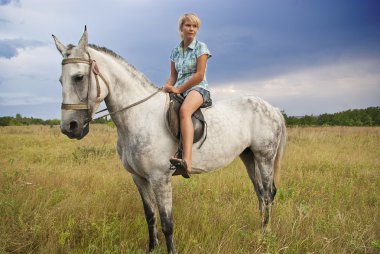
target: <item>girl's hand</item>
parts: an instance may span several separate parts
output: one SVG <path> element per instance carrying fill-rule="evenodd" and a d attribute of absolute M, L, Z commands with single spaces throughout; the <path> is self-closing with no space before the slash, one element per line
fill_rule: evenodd
<path fill-rule="evenodd" d="M 171 93 L 171 88 L 174 87 L 168 84 L 165 84 L 163 87 L 163 89 L 164 91 L 169 93 L 170 91 Z"/>
<path fill-rule="evenodd" d="M 181 93 L 179 89 L 175 87 L 172 87 L 171 89 L 171 93 L 180 94 Z"/>
<path fill-rule="evenodd" d="M 166 84 L 165 84 L 163 88 L 165 92 L 172 93 L 180 93 L 179 89 L 173 86 Z"/>

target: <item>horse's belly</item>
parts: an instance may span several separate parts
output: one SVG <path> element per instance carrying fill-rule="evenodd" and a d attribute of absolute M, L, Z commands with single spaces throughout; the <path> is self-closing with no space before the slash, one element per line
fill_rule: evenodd
<path fill-rule="evenodd" d="M 241 107 L 229 108 L 231 107 L 219 107 L 210 112 L 207 116 L 208 129 L 206 141 L 199 150 L 198 147 L 202 140 L 196 144 L 193 145 L 193 158 L 194 172 L 201 171 L 210 171 L 225 166 L 231 162 L 250 144 L 252 132 L 250 127 L 251 117 L 250 115 L 246 115 L 241 111 Z"/>

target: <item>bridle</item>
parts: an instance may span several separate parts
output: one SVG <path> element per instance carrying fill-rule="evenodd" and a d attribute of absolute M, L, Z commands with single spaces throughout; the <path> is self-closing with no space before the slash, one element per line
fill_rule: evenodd
<path fill-rule="evenodd" d="M 82 58 L 71 58 L 63 59 L 61 64 L 63 65 L 75 63 L 84 63 L 90 65 L 90 70 L 88 75 L 89 77 L 89 82 L 88 86 L 86 102 L 84 102 L 73 104 L 69 104 L 61 103 L 61 110 L 88 110 L 90 117 L 92 116 L 91 108 L 89 104 L 89 93 L 91 86 L 91 76 L 92 72 L 95 75 L 97 91 L 97 98 L 101 97 L 100 96 L 100 88 L 98 75 L 103 81 L 107 87 L 110 93 L 109 85 L 105 78 L 100 72 L 97 64 L 95 60 L 92 60 L 90 55 L 87 51 L 88 59 Z M 87 119 L 84 124 L 86 125 L 92 120 L 97 120 L 98 118 L 102 118 L 106 116 L 112 115 L 121 111 L 128 109 L 146 101 L 155 95 L 163 89 L 159 87 L 156 91 L 147 97 L 132 104 L 110 113 L 102 116 L 95 119 Z M 104 109 L 94 113 L 97 114 L 105 111 L 108 109 Z M 80 101 L 82 101 L 80 97 Z M 79 98 L 78 94 L 77 95 Z"/>
<path fill-rule="evenodd" d="M 90 66 L 90 70 L 88 75 L 89 77 L 89 82 L 87 91 L 87 95 L 86 102 L 84 102 L 73 104 L 68 104 L 62 103 L 61 105 L 61 109 L 64 110 L 88 110 L 91 117 L 91 108 L 89 104 L 89 94 L 91 86 L 91 76 L 92 72 L 95 75 L 97 91 L 97 98 L 101 97 L 100 96 L 100 91 L 99 78 L 97 77 L 100 77 L 106 85 L 108 89 L 108 91 L 110 91 L 108 83 L 104 77 L 100 72 L 97 64 L 95 60 L 92 60 L 89 53 L 87 52 L 89 59 L 81 58 L 71 58 L 63 59 L 61 64 L 63 65 L 75 63 L 82 63 L 87 64 Z M 80 101 L 83 101 L 80 99 L 79 97 Z"/>

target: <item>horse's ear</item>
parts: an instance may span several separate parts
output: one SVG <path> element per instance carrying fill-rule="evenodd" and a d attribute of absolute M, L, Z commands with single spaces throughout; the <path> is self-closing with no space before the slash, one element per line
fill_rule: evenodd
<path fill-rule="evenodd" d="M 64 56 L 67 49 L 66 46 L 63 45 L 58 39 L 58 38 L 53 35 L 52 36 L 55 42 L 55 44 L 58 50 L 61 54 L 63 56 Z"/>
<path fill-rule="evenodd" d="M 86 26 L 85 25 L 85 29 L 83 34 L 78 44 L 78 47 L 83 50 L 85 51 L 88 44 L 88 35 Z"/>

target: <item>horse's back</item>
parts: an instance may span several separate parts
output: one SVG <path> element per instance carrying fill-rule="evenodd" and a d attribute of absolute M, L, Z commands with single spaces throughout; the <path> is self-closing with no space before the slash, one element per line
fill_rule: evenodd
<path fill-rule="evenodd" d="M 250 125 L 253 124 L 258 127 L 266 127 L 274 125 L 282 125 L 283 119 L 281 112 L 278 108 L 274 107 L 264 100 L 256 96 L 244 95 L 246 96 L 242 96 L 224 100 L 216 101 L 213 107 L 205 110 L 204 112 L 206 119 L 210 119 L 215 118 L 220 115 L 227 118 L 226 121 L 231 122 L 238 124 L 246 123 Z"/>
<path fill-rule="evenodd" d="M 285 127 L 284 119 L 279 108 L 274 107 L 266 101 L 256 96 L 245 95 L 240 97 L 220 101 L 215 103 L 215 109 L 216 113 L 220 113 L 220 111 L 225 111 L 223 113 L 226 117 L 225 121 L 227 121 L 241 131 L 245 132 L 244 136 L 249 135 L 249 139 L 250 143 L 257 147 L 258 146 L 266 145 L 270 142 L 277 139 L 283 131 L 284 125 Z"/>

